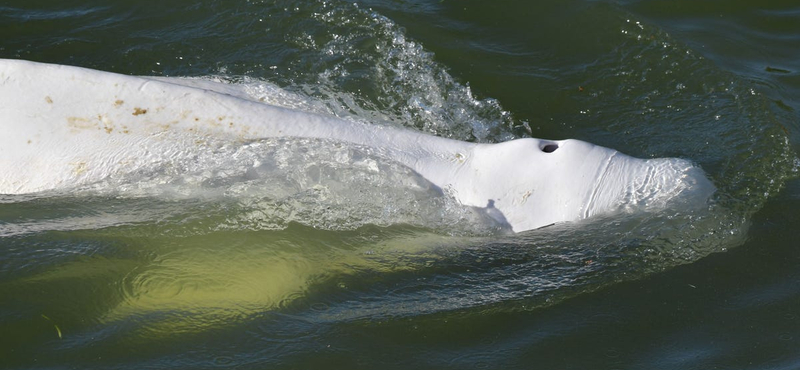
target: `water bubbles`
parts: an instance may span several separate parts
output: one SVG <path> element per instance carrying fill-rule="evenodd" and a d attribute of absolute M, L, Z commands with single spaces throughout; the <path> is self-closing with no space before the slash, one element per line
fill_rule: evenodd
<path fill-rule="evenodd" d="M 368 120 L 375 124 L 391 124 L 405 126 L 446 137 L 484 142 L 504 141 L 514 137 L 511 127 L 515 125 L 512 117 L 494 99 L 476 99 L 468 85 L 458 82 L 417 42 L 408 38 L 403 29 L 386 17 L 374 11 L 339 3 L 324 3 L 310 10 L 310 17 L 319 23 L 320 27 L 312 27 L 300 17 L 296 22 L 307 27 L 292 29 L 288 37 L 307 53 L 293 63 L 301 67 L 296 71 L 306 71 L 294 77 L 290 89 L 304 94 L 325 104 L 331 113 L 341 117 L 351 117 Z"/>
<path fill-rule="evenodd" d="M 369 149 L 345 143 L 314 139 L 267 139 L 244 143 L 209 142 L 201 146 L 182 144 L 178 137 L 171 143 L 184 149 L 180 156 L 169 155 L 156 161 L 138 166 L 136 171 L 84 186 L 73 193 L 85 196 L 113 196 L 117 197 L 163 199 L 151 212 L 127 214 L 128 210 L 120 209 L 114 220 L 137 220 L 141 222 L 191 211 L 198 203 L 207 205 L 207 210 L 191 218 L 207 219 L 213 230 L 282 230 L 294 222 L 327 230 L 351 230 L 368 225 L 388 226 L 402 224 L 431 228 L 446 234 L 463 234 L 476 235 L 496 233 L 498 226 L 490 217 L 470 207 L 461 206 L 454 198 L 440 192 L 423 178 L 408 168 Z"/>

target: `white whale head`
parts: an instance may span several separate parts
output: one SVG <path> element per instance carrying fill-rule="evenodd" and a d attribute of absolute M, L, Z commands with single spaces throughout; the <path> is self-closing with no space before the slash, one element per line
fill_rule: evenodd
<path fill-rule="evenodd" d="M 556 141 L 527 138 L 496 144 L 483 144 L 476 147 L 468 170 L 461 173 L 461 178 L 453 183 L 453 190 L 463 203 L 486 207 L 488 212 L 499 221 L 506 223 L 516 232 L 544 227 L 558 222 L 581 220 L 595 215 L 612 213 L 616 211 L 666 206 L 670 201 L 689 200 L 694 204 L 704 203 L 716 189 L 701 170 L 688 161 L 674 158 L 638 159 L 611 149 L 578 140 L 566 140 Z"/>

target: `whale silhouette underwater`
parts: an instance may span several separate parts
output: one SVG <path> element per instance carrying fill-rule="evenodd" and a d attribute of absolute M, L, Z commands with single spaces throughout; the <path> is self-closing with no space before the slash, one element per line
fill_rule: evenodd
<path fill-rule="evenodd" d="M 215 88 L 155 78 L 129 76 L 70 66 L 47 64 L 18 60 L 0 60 L 0 194 L 15 195 L 69 189 L 133 171 L 147 162 L 184 153 L 181 146 L 200 145 L 208 139 L 236 142 L 272 138 L 308 138 L 347 143 L 370 148 L 381 156 L 406 166 L 463 205 L 481 209 L 501 224 L 517 232 L 534 229 L 561 222 L 579 220 L 624 209 L 662 207 L 677 198 L 705 204 L 715 189 L 702 170 L 688 160 L 675 158 L 638 159 L 607 148 L 576 140 L 548 140 L 525 138 L 494 144 L 464 142 L 385 125 L 374 125 L 281 107 L 225 92 L 224 86 Z"/>

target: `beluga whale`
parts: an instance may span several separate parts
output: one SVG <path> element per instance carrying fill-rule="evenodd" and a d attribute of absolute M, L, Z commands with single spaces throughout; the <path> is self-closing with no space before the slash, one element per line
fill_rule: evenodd
<path fill-rule="evenodd" d="M 235 142 L 271 138 L 308 138 L 347 143 L 370 148 L 381 156 L 402 164 L 463 205 L 483 210 L 501 224 L 516 232 L 535 229 L 561 222 L 575 221 L 630 208 L 661 207 L 674 199 L 688 196 L 698 202 L 706 202 L 715 189 L 701 169 L 688 160 L 676 158 L 638 159 L 611 149 L 574 139 L 558 140 L 523 138 L 492 144 L 458 141 L 408 129 L 366 123 L 272 105 L 225 91 L 158 78 L 131 76 L 76 67 L 17 60 L 0 60 L 0 194 L 14 195 L 69 189 L 133 171 L 150 161 L 184 155 L 186 146 L 199 145 L 209 139 Z"/>

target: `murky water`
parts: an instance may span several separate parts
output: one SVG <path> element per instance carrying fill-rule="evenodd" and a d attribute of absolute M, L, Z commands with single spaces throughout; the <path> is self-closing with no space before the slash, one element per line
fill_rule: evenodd
<path fill-rule="evenodd" d="M 718 4 L 704 1 L 563 2 L 389 1 L 303 1 L 115 2 L 13 2 L 0 6 L 0 57 L 76 65 L 127 74 L 196 78 L 185 83 L 224 82 L 229 92 L 290 107 L 382 125 L 393 125 L 467 141 L 500 142 L 519 137 L 578 138 L 640 157 L 680 157 L 700 165 L 718 190 L 704 208 L 676 206 L 610 215 L 513 235 L 437 191 L 407 168 L 357 147 L 322 145 L 316 140 L 273 139 L 219 146 L 76 189 L 24 196 L 0 196 L 0 357 L 0 368 L 213 368 L 714 368 L 795 368 L 800 332 L 796 241 L 798 196 L 796 147 L 797 143 L 799 7 L 787 2 Z"/>

